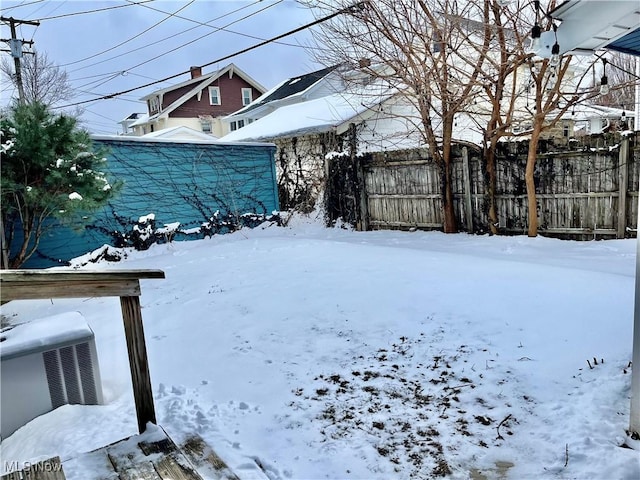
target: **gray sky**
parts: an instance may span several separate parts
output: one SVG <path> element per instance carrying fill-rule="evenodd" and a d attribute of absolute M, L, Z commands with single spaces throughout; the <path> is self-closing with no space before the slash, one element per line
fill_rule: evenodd
<path fill-rule="evenodd" d="M 21 25 L 18 29 L 18 38 L 35 41 L 33 48 L 46 53 L 53 62 L 66 70 L 77 95 L 71 102 L 88 100 L 136 87 L 187 70 L 193 65 L 203 65 L 315 20 L 311 11 L 294 0 L 200 0 L 190 1 L 152 0 L 75 1 L 25 0 L 13 1 L 1 0 L 2 16 L 25 20 L 40 20 L 40 26 Z M 267 89 L 284 79 L 320 68 L 313 60 L 308 48 L 310 33 L 305 31 L 283 39 L 280 44 L 273 43 L 202 69 L 205 74 L 233 62 Z M 189 76 L 183 75 L 169 82 L 137 90 L 118 98 L 95 101 L 84 105 L 83 126 L 94 133 L 107 134 L 117 133 L 121 127 L 116 123 L 132 112 L 146 112 L 146 106 L 138 99 L 153 90 L 186 80 Z M 4 106 L 15 94 L 14 89 L 3 83 L 1 101 Z M 0 38 L 10 38 L 9 26 L 2 24 Z M 91 13 L 79 14 L 100 9 L 109 9 Z M 216 30 L 222 27 L 230 31 Z"/>

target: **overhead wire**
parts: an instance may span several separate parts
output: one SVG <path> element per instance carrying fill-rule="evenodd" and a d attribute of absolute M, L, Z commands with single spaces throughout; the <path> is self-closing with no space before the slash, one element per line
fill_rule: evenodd
<path fill-rule="evenodd" d="M 339 10 L 289 31 L 243 49 L 234 53 L 224 56 L 200 66 L 201 68 L 209 66 L 248 52 L 255 49 L 307 29 L 331 19 L 350 10 L 350 7 Z M 63 108 L 95 102 L 101 100 L 111 99 L 122 95 L 167 81 L 189 73 L 190 69 L 166 77 L 156 81 L 151 82 L 107 95 L 100 96 L 97 98 L 76 102 L 58 107 L 56 108 Z"/>
<path fill-rule="evenodd" d="M 185 17 L 179 16 L 175 17 L 197 24 L 199 26 L 204 26 L 217 29 L 215 31 L 221 30 L 225 32 L 234 34 L 257 40 L 265 40 L 264 38 L 229 29 L 225 27 L 216 27 L 212 25 L 208 25 L 212 22 L 216 20 L 214 19 L 209 21 L 205 23 Z M 273 42 L 284 45 L 305 48 L 305 47 L 297 44 L 293 44 L 284 42 Z M 145 8 L 153 10 L 158 12 L 165 13 L 164 11 L 147 5 L 139 5 Z M 198 27 L 192 27 L 191 29 L 185 30 L 188 31 L 192 30 Z M 262 2 L 262 0 L 258 0 L 253 4 Z"/>
<path fill-rule="evenodd" d="M 35 4 L 44 2 L 44 0 L 39 0 L 33 1 L 29 3 L 24 3 L 27 1 L 26 0 L 21 3 L 21 4 L 8 7 L 3 7 L 2 9 L 3 13 L 7 11 L 12 10 L 16 8 L 27 6 Z"/>
<path fill-rule="evenodd" d="M 148 43 L 140 47 L 135 48 L 114 56 L 88 64 L 78 68 L 68 71 L 71 73 L 94 66 L 101 64 L 106 62 L 129 54 L 138 51 L 148 48 L 168 40 L 173 39 L 197 28 L 202 25 L 217 29 L 215 31 L 226 28 L 224 27 L 220 28 L 206 24 L 201 24 L 199 21 L 197 26 L 184 30 L 174 35 L 170 35 L 154 42 Z M 252 6 L 262 2 L 262 0 L 256 0 L 255 2 L 213 19 L 208 22 L 209 23 L 225 17 L 250 6 Z M 185 19 L 186 17 L 177 16 L 177 18 Z M 138 3 L 135 4 L 142 6 Z M 279 0 L 279 2 L 283 0 Z"/>
<path fill-rule="evenodd" d="M 173 49 L 168 52 L 164 52 L 144 61 L 123 70 L 125 72 L 139 67 L 168 54 L 176 51 L 205 38 L 220 30 L 217 29 L 183 44 Z M 245 16 L 228 23 L 227 26 L 234 24 L 256 15 L 280 3 L 285 0 L 277 0 L 277 1 Z M 116 78 L 122 73 L 120 71 L 119 73 L 108 78 L 102 82 L 100 82 L 98 86 L 102 85 Z M 88 85 L 83 85 L 77 88 L 85 87 Z"/>
<path fill-rule="evenodd" d="M 173 17 L 178 13 L 193 4 L 196 0 L 192 0 L 174 12 L 166 12 L 167 16 L 153 25 L 149 27 L 135 35 L 126 39 L 119 43 L 109 48 L 97 53 L 87 57 L 60 65 L 60 67 L 64 67 L 80 63 L 88 59 L 96 57 L 102 55 L 119 47 L 141 36 L 162 24 L 163 23 Z"/>
<path fill-rule="evenodd" d="M 121 5 L 114 6 L 91 10 L 85 11 L 75 12 L 54 16 L 44 17 L 37 20 L 41 22 L 47 20 L 51 20 L 69 17 L 74 16 L 90 14 L 100 12 L 122 8 L 133 6 L 154 1 L 155 0 L 140 0 L 139 2 L 129 3 Z"/>

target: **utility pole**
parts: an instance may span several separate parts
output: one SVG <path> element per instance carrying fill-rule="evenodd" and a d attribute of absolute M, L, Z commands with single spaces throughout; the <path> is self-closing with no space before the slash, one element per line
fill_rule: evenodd
<path fill-rule="evenodd" d="M 17 38 L 16 25 L 25 24 L 39 26 L 39 22 L 23 20 L 17 20 L 12 17 L 7 18 L 0 16 L 0 22 L 8 23 L 11 31 L 11 39 L 0 39 L 0 41 L 8 43 L 11 49 L 1 51 L 8 51 L 14 59 L 16 79 L 19 95 L 19 102 L 25 104 L 25 96 L 21 70 L 21 64 L 20 60 L 23 54 L 23 44 L 33 45 L 33 41 L 29 41 Z M 0 216 L 0 268 L 5 269 L 9 268 L 9 253 L 5 235 L 3 219 Z"/>
<path fill-rule="evenodd" d="M 22 58 L 23 52 L 22 48 L 25 43 L 31 45 L 35 42 L 17 38 L 16 25 L 25 24 L 39 26 L 39 22 L 35 21 L 21 20 L 14 19 L 13 17 L 0 17 L 0 21 L 9 24 L 11 32 L 11 39 L 0 39 L 0 40 L 9 44 L 11 50 L 1 50 L 10 52 L 12 57 L 14 58 L 16 81 L 18 87 L 19 99 L 20 103 L 25 103 L 25 96 L 21 70 L 21 64 L 20 59 Z"/>

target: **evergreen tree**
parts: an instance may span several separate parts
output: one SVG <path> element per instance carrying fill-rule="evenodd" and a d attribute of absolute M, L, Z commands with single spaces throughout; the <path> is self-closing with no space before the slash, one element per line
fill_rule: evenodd
<path fill-rule="evenodd" d="M 44 232 L 64 222 L 82 223 L 88 213 L 104 205 L 120 186 L 110 184 L 101 169 L 105 163 L 104 152 L 95 150 L 88 133 L 78 127 L 76 119 L 65 115 L 55 115 L 43 103 L 35 102 L 25 105 L 15 105 L 0 117 L 1 189 L 2 238 L 3 268 L 18 268 L 35 253 Z"/>

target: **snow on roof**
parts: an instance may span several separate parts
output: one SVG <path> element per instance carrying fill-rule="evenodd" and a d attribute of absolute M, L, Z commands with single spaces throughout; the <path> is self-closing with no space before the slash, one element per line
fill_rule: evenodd
<path fill-rule="evenodd" d="M 150 117 L 148 114 L 141 114 L 135 122 L 131 123 L 130 127 L 131 126 L 132 127 L 140 125 L 147 123 Z"/>
<path fill-rule="evenodd" d="M 169 144 L 173 143 L 178 144 L 194 144 L 204 145 L 219 144 L 220 140 L 213 137 L 206 139 L 180 138 L 149 137 L 145 136 L 119 135 L 94 135 L 96 134 L 90 136 L 92 140 L 114 142 L 114 141 L 123 142 L 158 143 L 164 143 Z M 253 142 L 231 141 L 229 143 L 240 145 L 263 146 L 273 147 L 274 143 L 264 142 Z"/>
<path fill-rule="evenodd" d="M 121 123 L 126 121 L 139 119 L 143 116 L 147 114 L 144 113 L 135 112 L 130 114 L 127 117 L 122 120 L 121 119 Z"/>
<path fill-rule="evenodd" d="M 149 133 L 142 136 L 144 138 L 159 138 L 182 139 L 195 139 L 207 141 L 215 141 L 218 137 L 213 136 L 186 126 L 176 126 L 174 127 L 166 128 Z"/>
<path fill-rule="evenodd" d="M 624 111 L 624 113 L 627 118 L 636 116 L 634 112 L 630 110 L 626 110 L 598 105 L 585 105 L 581 104 L 576 106 L 575 108 L 565 113 L 562 118 L 566 120 L 587 120 L 597 118 L 620 118 Z"/>
<path fill-rule="evenodd" d="M 261 140 L 311 133 L 328 131 L 363 113 L 397 93 L 397 89 L 386 86 L 377 85 L 366 87 L 358 93 L 337 93 L 320 98 L 282 107 L 260 119 L 228 134 L 219 140 L 223 142 Z"/>

